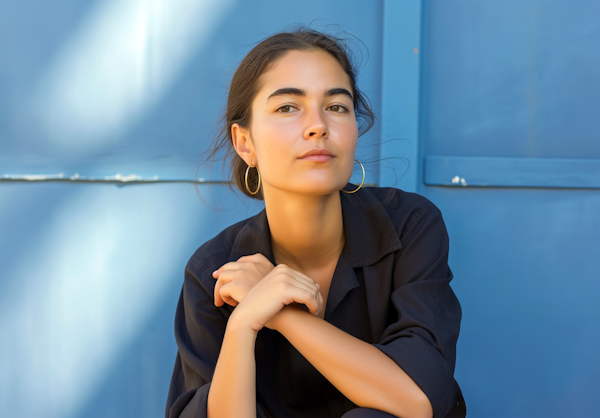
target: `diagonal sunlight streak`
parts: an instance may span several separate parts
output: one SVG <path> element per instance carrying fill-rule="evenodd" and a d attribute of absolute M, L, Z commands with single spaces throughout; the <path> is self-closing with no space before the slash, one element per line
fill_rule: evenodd
<path fill-rule="evenodd" d="M 33 257 L 23 257 L 15 272 L 16 280 L 0 309 L 0 416 L 23 417 L 68 417 L 84 405 L 103 380 L 115 358 L 138 334 L 161 301 L 167 289 L 182 280 L 184 261 L 192 235 L 199 232 L 189 227 L 189 219 L 200 215 L 195 205 L 185 204 L 165 187 L 150 192 L 139 189 L 132 191 L 115 190 L 111 185 L 82 188 L 63 203 L 54 218 L 48 219 L 49 227 L 38 235 L 37 245 L 27 250 Z M 23 370 L 36 372 L 23 374 Z"/>
<path fill-rule="evenodd" d="M 101 2 L 58 54 L 47 74 L 35 88 L 30 104 L 34 120 L 47 138 L 54 143 L 70 147 L 88 147 L 118 141 L 122 133 L 146 111 L 153 106 L 178 75 L 194 51 L 201 47 L 233 4 L 233 0 L 106 0 Z"/>

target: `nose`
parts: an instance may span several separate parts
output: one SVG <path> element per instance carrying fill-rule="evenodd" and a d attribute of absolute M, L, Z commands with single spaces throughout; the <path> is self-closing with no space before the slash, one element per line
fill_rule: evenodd
<path fill-rule="evenodd" d="M 316 109 L 307 113 L 306 128 L 304 134 L 304 139 L 324 138 L 328 138 L 329 131 L 322 114 L 320 110 L 316 110 Z"/>

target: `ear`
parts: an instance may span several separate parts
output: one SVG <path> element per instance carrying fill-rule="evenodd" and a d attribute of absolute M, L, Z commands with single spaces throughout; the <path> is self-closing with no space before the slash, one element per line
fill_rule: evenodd
<path fill-rule="evenodd" d="M 250 166 L 257 166 L 257 160 L 256 156 L 254 152 L 254 146 L 250 137 L 249 130 L 240 126 L 239 124 L 235 123 L 231 125 L 231 134 L 234 147 L 238 155 Z"/>

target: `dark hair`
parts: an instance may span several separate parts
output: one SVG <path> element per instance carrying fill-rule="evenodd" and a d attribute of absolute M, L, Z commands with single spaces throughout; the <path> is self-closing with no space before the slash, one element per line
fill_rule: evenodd
<path fill-rule="evenodd" d="M 239 190 L 247 196 L 259 200 L 264 200 L 263 187 L 254 195 L 248 192 L 245 185 L 246 162 L 235 151 L 231 134 L 231 128 L 234 123 L 238 123 L 241 127 L 248 128 L 252 119 L 251 104 L 261 87 L 260 80 L 261 76 L 272 68 L 278 59 L 288 52 L 294 50 L 321 50 L 329 53 L 338 61 L 349 78 L 354 99 L 354 108 L 357 119 L 359 137 L 367 132 L 373 125 L 375 121 L 375 117 L 368 99 L 360 90 L 356 84 L 357 71 L 352 59 L 352 54 L 344 39 L 332 35 L 328 35 L 304 26 L 299 26 L 294 31 L 277 33 L 259 42 L 246 56 L 241 62 L 232 79 L 229 92 L 226 110 L 220 122 L 221 128 L 208 151 L 211 151 L 209 159 L 213 159 L 217 152 L 224 148 L 227 150 L 224 161 L 229 155 L 233 157 L 230 164 L 230 177 L 235 183 Z M 258 175 L 256 169 L 251 169 L 248 174 L 248 184 L 251 190 L 256 190 L 258 185 Z M 233 182 L 230 179 L 229 184 L 230 189 Z"/>

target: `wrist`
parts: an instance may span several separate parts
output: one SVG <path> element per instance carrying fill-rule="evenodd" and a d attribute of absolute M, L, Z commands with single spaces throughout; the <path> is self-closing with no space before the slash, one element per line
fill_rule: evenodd
<path fill-rule="evenodd" d="M 256 338 L 258 331 L 254 330 L 247 321 L 244 320 L 243 316 L 239 315 L 236 315 L 236 310 L 234 310 L 230 316 L 227 323 L 226 332 L 233 333 L 237 335 L 247 335 Z"/>
<path fill-rule="evenodd" d="M 306 312 L 304 308 L 300 304 L 294 303 L 285 306 L 268 322 L 269 328 L 277 331 L 281 333 L 286 324 L 292 316 L 298 312 Z"/>

